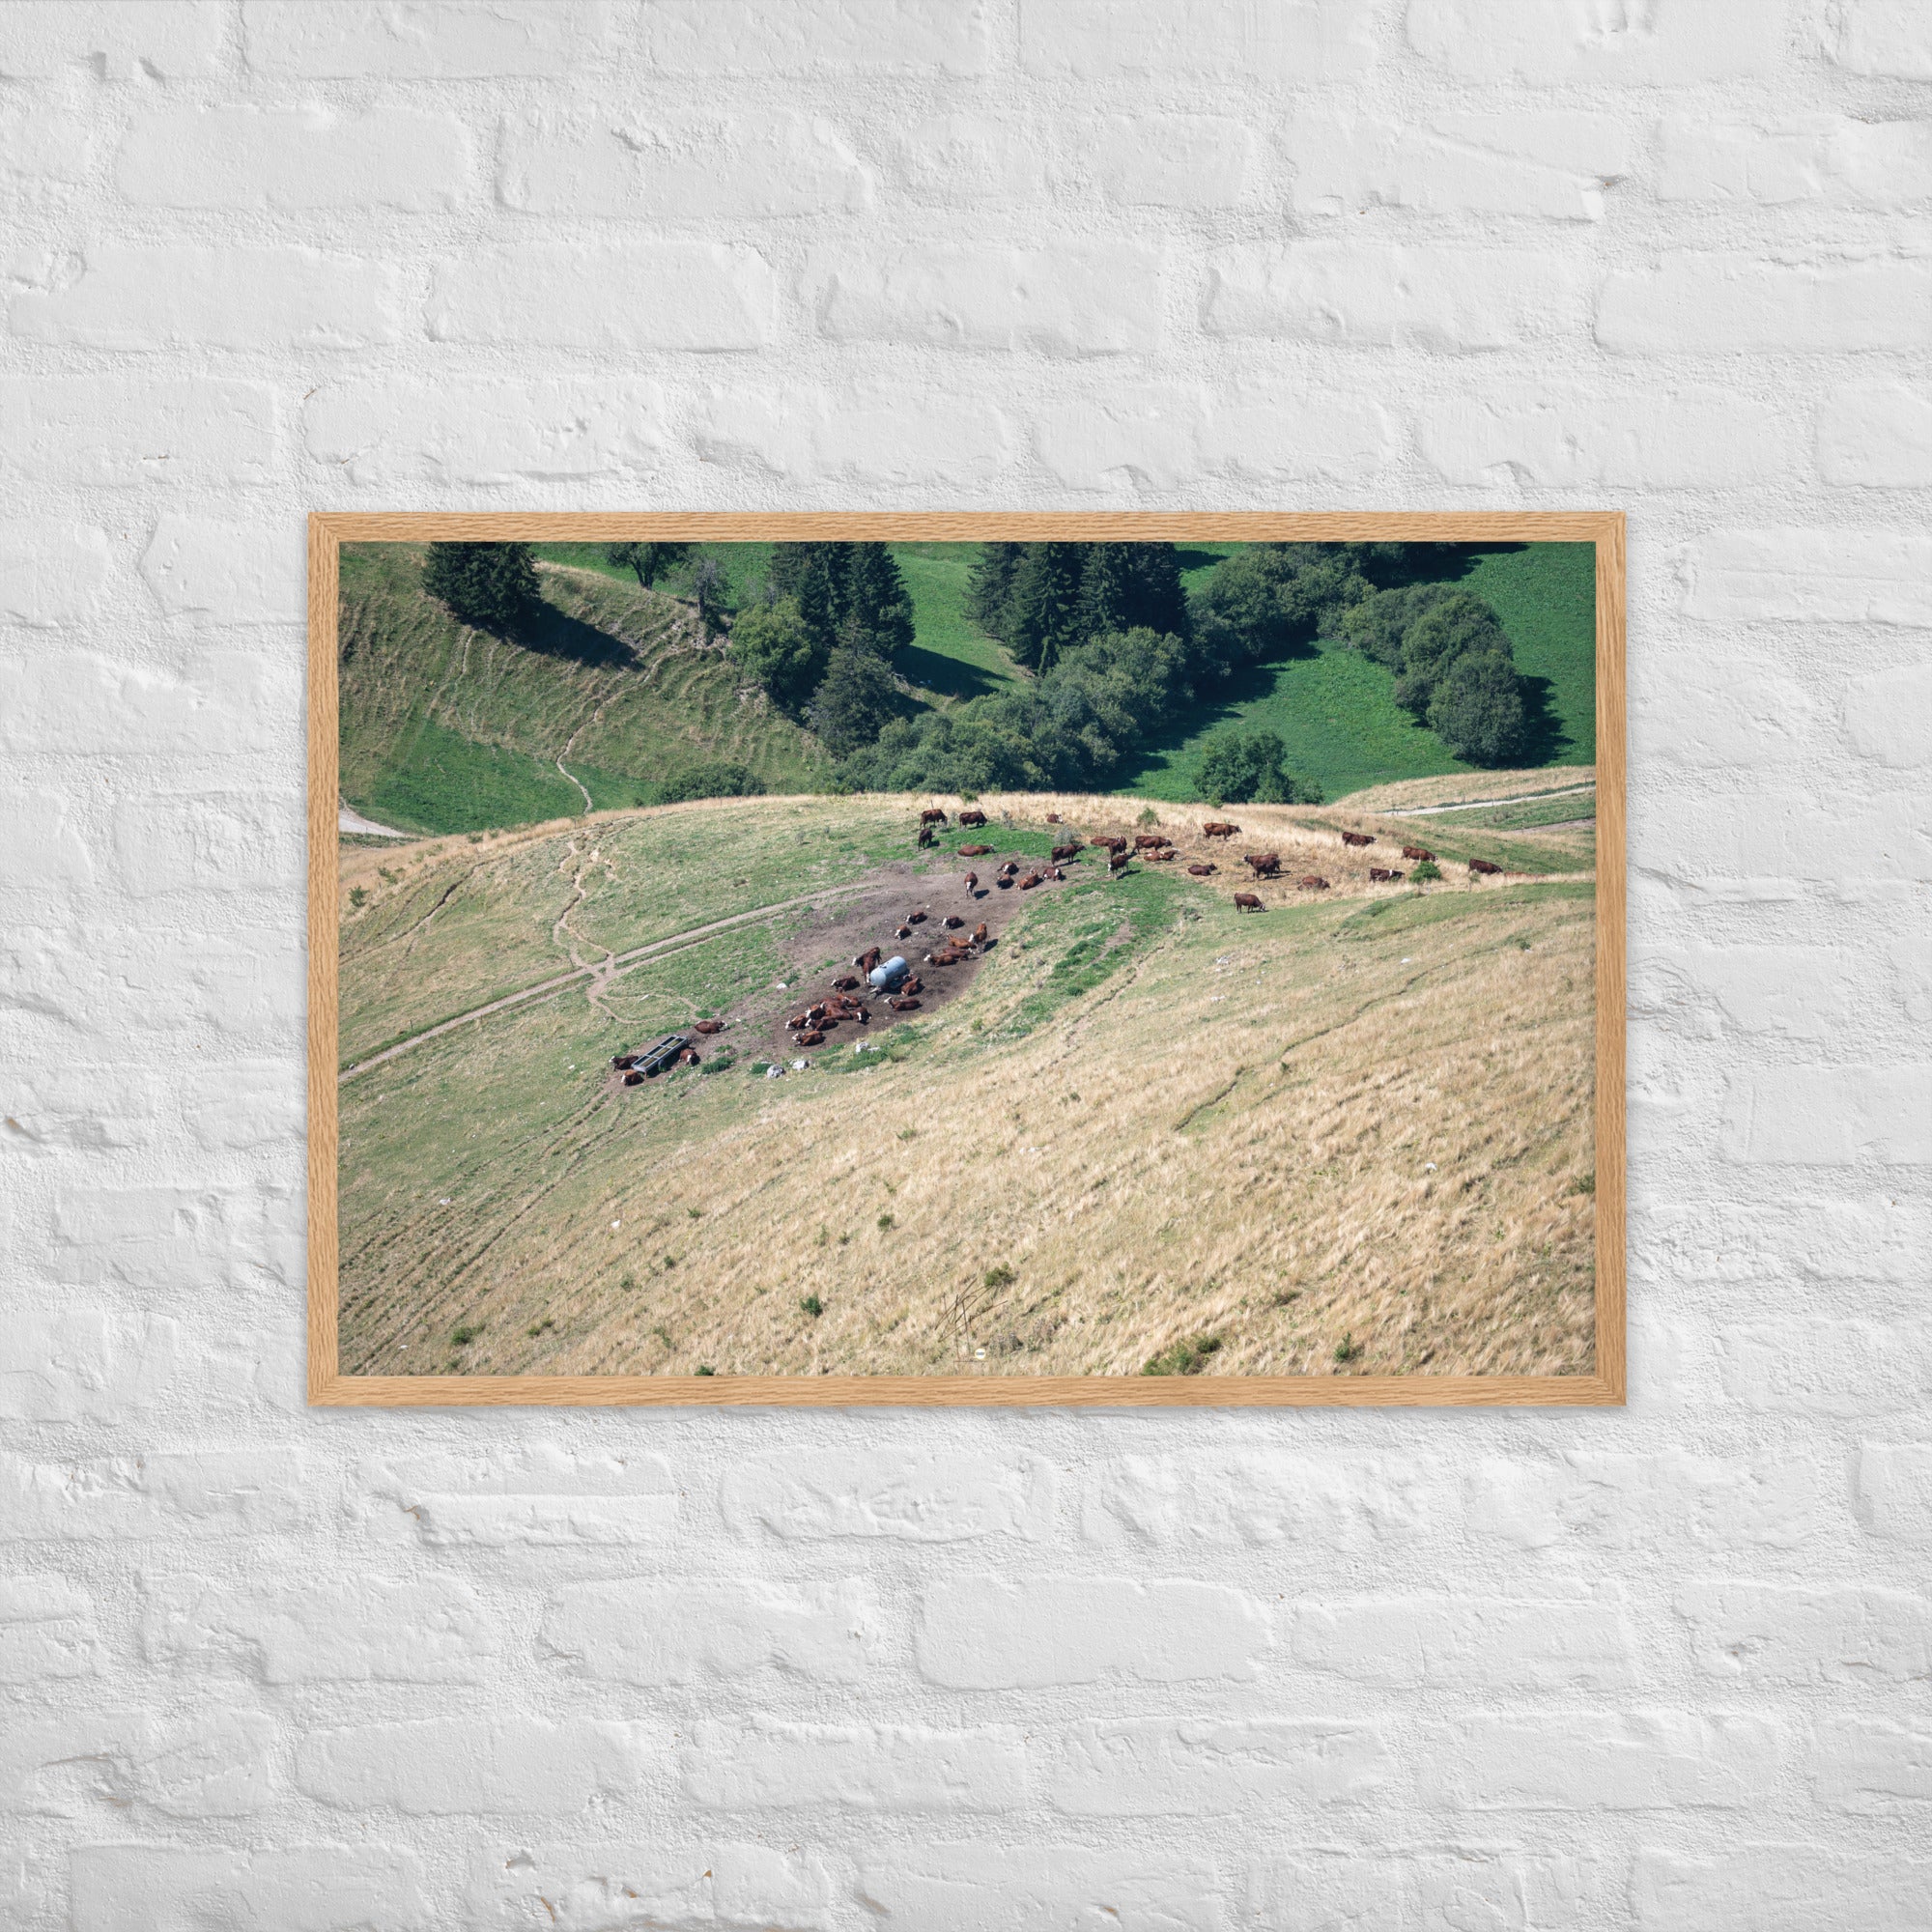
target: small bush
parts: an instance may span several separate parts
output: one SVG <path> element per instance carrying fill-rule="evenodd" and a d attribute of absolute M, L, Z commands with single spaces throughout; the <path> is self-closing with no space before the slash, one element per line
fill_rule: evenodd
<path fill-rule="evenodd" d="M 716 1373 L 714 1368 L 709 1365 L 699 1365 L 695 1372 L 698 1377 L 714 1377 Z"/>
<path fill-rule="evenodd" d="M 479 844 L 483 842 L 483 835 L 479 833 L 471 833 L 468 835 L 468 841 L 473 844 Z"/>
<path fill-rule="evenodd" d="M 1151 806 L 1143 809 L 1135 822 L 1142 827 L 1151 827 L 1159 824 L 1159 817 L 1155 809 Z"/>
<path fill-rule="evenodd" d="M 1596 1190 L 1596 1179 L 1593 1172 L 1579 1177 L 1571 1183 L 1571 1191 L 1578 1195 L 1593 1196 Z"/>
<path fill-rule="evenodd" d="M 897 1135 L 898 1140 L 902 1142 L 909 1142 L 918 1138 L 918 1130 L 910 1126 L 899 1131 Z"/>
<path fill-rule="evenodd" d="M 983 1286 L 990 1290 L 1004 1289 L 1018 1279 L 1015 1270 L 1004 1263 L 989 1269 L 983 1275 Z"/>
<path fill-rule="evenodd" d="M 620 1289 L 624 1291 L 634 1291 L 637 1286 L 635 1275 L 627 1271 L 620 1280 Z"/>
<path fill-rule="evenodd" d="M 814 1319 L 823 1315 L 824 1307 L 821 1299 L 815 1293 L 800 1299 L 799 1306 L 802 1312 Z"/>
<path fill-rule="evenodd" d="M 368 895 L 366 889 L 358 886 L 351 890 L 349 896 L 352 907 L 358 910 L 367 902 Z"/>
<path fill-rule="evenodd" d="M 884 1232 L 892 1230 L 895 1224 L 895 1217 L 890 1213 L 883 1213 L 878 1218 L 877 1225 L 880 1231 Z"/>
<path fill-rule="evenodd" d="M 1208 1358 L 1223 1347 L 1221 1337 L 1208 1334 L 1176 1343 L 1149 1359 L 1142 1372 L 1144 1376 L 1182 1376 L 1202 1373 Z"/>
<path fill-rule="evenodd" d="M 529 1338 L 535 1339 L 547 1332 L 554 1330 L 555 1324 L 554 1320 L 547 1319 L 528 1327 L 527 1334 Z"/>
<path fill-rule="evenodd" d="M 458 1348 L 467 1347 L 484 1332 L 485 1323 L 480 1323 L 459 1325 L 451 1334 L 451 1346 Z"/>
<path fill-rule="evenodd" d="M 1416 863 L 1408 875 L 1412 884 L 1423 884 L 1440 881 L 1443 875 L 1434 861 L 1422 861 Z"/>
<path fill-rule="evenodd" d="M 701 1212 L 696 1207 L 688 1207 L 686 1210 L 689 1219 L 696 1220 L 701 1218 Z"/>
<path fill-rule="evenodd" d="M 1333 1352 L 1337 1365 L 1346 1365 L 1360 1358 L 1365 1351 L 1364 1347 L 1353 1340 L 1351 1333 L 1346 1333 L 1341 1342 L 1337 1344 Z"/>

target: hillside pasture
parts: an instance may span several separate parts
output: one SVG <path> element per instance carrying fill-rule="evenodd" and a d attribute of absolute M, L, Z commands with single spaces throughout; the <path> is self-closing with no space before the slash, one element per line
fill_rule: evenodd
<path fill-rule="evenodd" d="M 1170 838 L 1221 867 L 1211 880 L 1147 864 L 1110 881 L 1090 859 L 1064 883 L 1009 902 L 1003 939 L 953 996 L 862 1053 L 837 1034 L 806 1071 L 758 1078 L 774 1014 L 839 967 L 866 895 L 889 909 L 961 861 L 913 845 L 918 799 L 769 799 L 622 814 L 486 840 L 343 852 L 343 1000 L 365 1042 L 410 1035 L 479 1004 L 478 994 L 692 929 L 712 913 L 756 917 L 640 965 L 463 1025 L 342 1084 L 342 1364 L 349 1373 L 1123 1374 L 1167 1361 L 1213 1374 L 1580 1374 L 1592 1366 L 1592 891 L 1562 833 L 1466 834 L 1485 857 L 1530 845 L 1550 867 L 1542 876 L 1387 888 L 1365 873 L 1414 822 L 1277 807 L 1236 812 L 1250 837 L 1209 847 L 1195 808 L 1154 808 Z M 1141 830 L 1138 799 L 987 799 L 996 848 L 1065 836 L 1045 811 L 1085 832 Z M 730 1021 L 699 1069 L 613 1089 L 610 1054 L 713 1011 Z M 1284 856 L 1260 916 L 1236 911 L 1239 853 L 1268 844 Z M 1348 848 L 1339 831 L 1374 826 L 1378 847 Z M 1295 891 L 1303 866 L 1331 879 L 1326 894 Z"/>

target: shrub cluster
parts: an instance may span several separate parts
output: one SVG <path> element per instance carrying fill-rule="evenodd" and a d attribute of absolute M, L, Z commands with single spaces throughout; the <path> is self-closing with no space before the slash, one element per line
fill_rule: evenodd
<path fill-rule="evenodd" d="M 1527 735 L 1527 714 L 1510 642 L 1491 607 L 1463 588 L 1434 582 L 1381 589 L 1353 605 L 1342 618 L 1342 635 L 1351 644 L 1396 672 L 1395 700 L 1430 725 L 1456 755 L 1486 766 L 1503 763 L 1522 753 Z"/>

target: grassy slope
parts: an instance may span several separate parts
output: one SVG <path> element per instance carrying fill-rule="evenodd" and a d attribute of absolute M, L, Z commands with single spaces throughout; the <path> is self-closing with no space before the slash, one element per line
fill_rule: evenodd
<path fill-rule="evenodd" d="M 1214 699 L 1180 717 L 1125 788 L 1153 798 L 1197 799 L 1193 779 L 1203 738 L 1221 725 L 1239 724 L 1275 731 L 1287 745 L 1289 770 L 1319 783 L 1329 798 L 1388 781 L 1475 769 L 1451 755 L 1437 738 L 1393 703 L 1393 674 L 1338 643 L 1323 639 L 1312 654 L 1258 668 Z M 1492 603 L 1511 639 L 1520 670 L 1538 683 L 1556 726 L 1538 763 L 1576 765 L 1594 761 L 1594 554 L 1589 545 L 1541 545 L 1457 557 L 1456 578 Z"/>
<path fill-rule="evenodd" d="M 1293 870 L 1315 856 L 1347 889 L 1321 900 L 1269 888 L 1267 916 L 1236 915 L 1229 882 L 1149 867 L 1112 884 L 1083 878 L 1036 899 L 967 994 L 896 1037 L 905 1050 L 853 1078 L 678 1074 L 620 1097 L 604 1094 L 602 1065 L 615 1046 L 712 1009 L 742 1013 L 781 969 L 762 930 L 724 934 L 613 982 L 504 1013 L 391 1062 L 342 1089 L 343 1347 L 351 1369 L 603 1371 L 1126 1373 L 1194 1335 L 1220 1336 L 1210 1373 L 1338 1373 L 1337 1345 L 1361 1348 L 1349 1372 L 1577 1371 L 1589 1363 L 1591 947 L 1588 881 L 1380 893 L 1340 869 L 1357 862 L 1309 813 L 1269 825 Z M 382 880 L 383 852 L 348 855 L 374 900 L 344 919 L 344 1002 L 365 1012 L 372 967 L 417 1023 L 442 1016 L 463 980 L 554 962 L 556 915 L 576 902 L 570 929 L 614 943 L 755 901 L 780 881 L 846 876 L 861 858 L 909 857 L 907 812 L 880 801 L 766 801 L 602 821 L 592 827 L 491 842 L 482 875 L 467 840 L 418 849 L 412 876 Z M 418 910 L 460 877 L 475 902 L 460 935 Z M 614 877 L 574 901 L 589 833 Z"/>
<path fill-rule="evenodd" d="M 687 614 L 675 601 L 640 592 L 632 581 L 573 571 L 544 573 L 548 608 L 536 649 L 469 631 L 420 591 L 420 547 L 404 545 L 345 546 L 342 564 L 341 781 L 344 798 L 379 822 L 432 833 L 537 822 L 582 810 L 582 796 L 555 767 L 559 753 L 601 810 L 639 804 L 653 781 L 705 760 L 725 759 L 749 765 L 773 790 L 811 789 L 823 782 L 828 766 L 813 738 L 759 700 L 741 700 L 739 677 L 719 652 L 696 647 Z"/>

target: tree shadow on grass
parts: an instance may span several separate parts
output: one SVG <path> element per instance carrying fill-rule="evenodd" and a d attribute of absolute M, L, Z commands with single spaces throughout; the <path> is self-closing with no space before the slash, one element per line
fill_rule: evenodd
<path fill-rule="evenodd" d="M 1166 712 L 1155 724 L 1146 728 L 1132 753 L 1123 759 L 1115 781 L 1117 788 L 1132 785 L 1151 769 L 1166 766 L 1171 755 L 1203 731 L 1240 722 L 1248 708 L 1273 693 L 1279 671 L 1286 663 L 1321 655 L 1313 642 L 1293 647 L 1264 664 L 1247 664 L 1213 688 L 1211 695 Z"/>
<path fill-rule="evenodd" d="M 596 669 L 635 664 L 637 656 L 632 646 L 620 639 L 544 601 L 514 630 L 508 640 L 541 655 L 574 662 Z"/>
<path fill-rule="evenodd" d="M 1468 575 L 1482 558 L 1491 555 L 1514 554 L 1531 548 L 1527 543 L 1504 542 L 1415 544 L 1408 547 L 1406 570 L 1403 581 L 1406 582 L 1454 582 Z"/>
<path fill-rule="evenodd" d="M 911 683 L 923 689 L 949 697 L 968 699 L 984 696 L 1009 681 L 980 667 L 916 644 L 900 649 L 894 658 L 894 668 Z"/>
<path fill-rule="evenodd" d="M 1524 747 L 1518 756 L 1505 762 L 1511 767 L 1535 768 L 1555 764 L 1564 753 L 1575 749 L 1575 741 L 1570 737 L 1552 704 L 1553 683 L 1548 677 L 1518 673 L 1525 714 Z"/>

